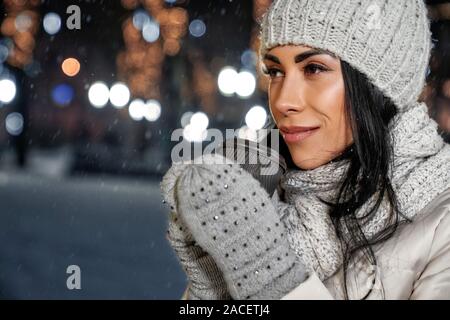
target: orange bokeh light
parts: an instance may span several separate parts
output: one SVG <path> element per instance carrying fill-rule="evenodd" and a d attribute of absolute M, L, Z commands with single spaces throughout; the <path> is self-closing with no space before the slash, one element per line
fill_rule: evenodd
<path fill-rule="evenodd" d="M 80 64 L 78 60 L 74 58 L 66 58 L 62 64 L 62 69 L 65 74 L 70 77 L 74 77 L 75 76 L 79 73 L 80 69 Z"/>

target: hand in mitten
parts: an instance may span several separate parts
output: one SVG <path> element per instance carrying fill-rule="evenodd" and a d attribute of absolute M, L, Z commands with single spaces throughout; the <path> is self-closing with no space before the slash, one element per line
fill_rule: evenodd
<path fill-rule="evenodd" d="M 175 252 L 188 278 L 189 282 L 188 298 L 191 300 L 226 300 L 230 298 L 222 273 L 217 266 L 212 257 L 205 252 L 200 246 L 198 246 L 187 228 L 175 212 L 171 212 L 170 217 L 167 238 L 171 246 Z"/>
<path fill-rule="evenodd" d="M 304 265 L 290 247 L 286 237 L 286 231 L 268 194 L 252 176 L 236 164 L 206 164 L 187 164 L 176 183 L 176 195 L 178 210 L 184 222 L 199 245 L 210 254 L 223 274 L 231 296 L 235 299 L 280 299 L 305 280 L 307 275 Z M 210 162 L 222 163 L 220 161 L 209 158 Z"/>
<path fill-rule="evenodd" d="M 201 247 L 196 244 L 195 240 L 179 216 L 175 209 L 174 191 L 175 182 L 182 171 L 185 165 L 173 165 L 165 175 L 161 183 L 161 189 L 165 202 L 169 204 L 170 208 L 169 220 L 167 234 L 167 239 L 177 256 L 188 278 L 189 283 L 188 294 L 188 299 L 195 300 L 226 300 L 230 298 L 222 273 L 210 255 L 205 252 Z"/>

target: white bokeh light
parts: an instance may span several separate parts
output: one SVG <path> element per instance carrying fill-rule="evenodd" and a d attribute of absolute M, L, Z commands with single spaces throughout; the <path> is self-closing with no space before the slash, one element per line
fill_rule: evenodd
<path fill-rule="evenodd" d="M 134 99 L 129 106 L 128 110 L 130 116 L 133 120 L 138 121 L 142 120 L 144 118 L 145 108 L 146 110 L 146 105 L 144 101 L 140 99 Z"/>
<path fill-rule="evenodd" d="M 159 39 L 160 33 L 160 28 L 158 23 L 154 21 L 150 21 L 146 23 L 145 24 L 142 29 L 142 35 L 145 41 L 149 42 L 150 43 L 154 42 Z"/>
<path fill-rule="evenodd" d="M 16 94 L 16 89 L 17 91 L 16 85 L 13 80 L 7 79 L 4 79 L 0 80 L 0 102 L 5 103 L 9 103 L 15 98 Z"/>
<path fill-rule="evenodd" d="M 53 35 L 59 32 L 61 28 L 61 19 L 59 15 L 55 13 L 51 12 L 52 13 L 47 13 L 44 17 L 43 21 L 43 25 L 44 29 L 48 34 Z"/>
<path fill-rule="evenodd" d="M 236 83 L 238 74 L 236 70 L 234 68 L 230 67 L 224 67 L 219 74 L 218 79 L 218 85 L 219 89 L 223 95 L 228 96 L 230 96 L 234 94 L 236 90 Z"/>
<path fill-rule="evenodd" d="M 117 108 L 121 108 L 123 107 L 129 102 L 130 98 L 130 91 L 128 87 L 123 83 L 120 82 L 115 84 L 111 87 L 109 94 L 109 98 L 112 105 Z"/>
<path fill-rule="evenodd" d="M 192 116 L 190 120 L 190 124 L 195 127 L 200 129 L 205 130 L 207 129 L 209 125 L 209 121 L 208 117 L 205 113 L 201 112 L 198 112 L 193 115 Z"/>
<path fill-rule="evenodd" d="M 207 139 L 208 133 L 207 129 L 209 125 L 209 119 L 207 115 L 203 112 L 197 112 L 193 114 L 188 112 L 183 115 L 185 118 L 183 122 L 182 118 L 182 126 L 185 121 L 187 121 L 188 116 L 190 118 L 188 124 L 184 126 L 183 132 L 183 136 L 187 141 L 192 142 L 201 142 Z"/>
<path fill-rule="evenodd" d="M 189 111 L 183 114 L 181 118 L 181 124 L 182 128 L 185 128 L 188 124 L 189 126 L 192 117 L 194 113 Z"/>
<path fill-rule="evenodd" d="M 245 51 L 244 51 L 242 55 L 241 56 L 241 62 L 245 67 L 252 68 L 257 65 L 257 56 L 254 50 L 249 49 Z"/>
<path fill-rule="evenodd" d="M 150 18 L 148 14 L 143 10 L 138 10 L 134 12 L 133 17 L 133 24 L 136 29 L 141 30 L 142 30 L 145 25 L 150 22 L 151 19 Z"/>
<path fill-rule="evenodd" d="M 146 106 L 145 104 L 144 116 L 148 121 L 153 122 L 159 119 L 159 118 L 161 114 L 161 107 L 160 103 L 156 100 L 150 99 L 152 100 L 147 101 Z"/>
<path fill-rule="evenodd" d="M 106 84 L 102 82 L 95 82 L 90 88 L 88 92 L 88 97 L 90 102 L 94 107 L 98 108 L 102 108 L 108 103 L 110 91 Z"/>
<path fill-rule="evenodd" d="M 239 96 L 243 98 L 247 98 L 251 96 L 255 91 L 256 87 L 256 80 L 255 76 L 251 73 L 247 71 L 241 71 L 237 76 L 235 82 L 236 80 L 236 92 Z"/>
<path fill-rule="evenodd" d="M 26 32 L 32 25 L 32 20 L 30 16 L 30 15 L 25 12 L 21 13 L 15 18 L 15 25 L 16 29 L 20 32 Z"/>
<path fill-rule="evenodd" d="M 5 120 L 5 125 L 7 132 L 11 135 L 16 136 L 21 134 L 23 130 L 24 123 L 24 119 L 22 115 L 21 114 L 17 112 L 13 112 L 13 113 L 8 114 Z"/>
<path fill-rule="evenodd" d="M 189 31 L 192 36 L 197 37 L 201 37 L 205 34 L 206 30 L 206 26 L 204 22 L 202 20 L 196 19 L 192 21 L 189 26 Z"/>
<path fill-rule="evenodd" d="M 248 127 L 253 130 L 258 130 L 264 127 L 265 124 L 267 120 L 267 113 L 265 109 L 261 106 L 253 106 L 247 113 L 245 117 L 245 121 Z"/>
<path fill-rule="evenodd" d="M 207 136 L 207 130 L 199 127 L 194 126 L 192 123 L 186 126 L 183 130 L 183 137 L 189 142 L 201 142 L 206 140 Z"/>

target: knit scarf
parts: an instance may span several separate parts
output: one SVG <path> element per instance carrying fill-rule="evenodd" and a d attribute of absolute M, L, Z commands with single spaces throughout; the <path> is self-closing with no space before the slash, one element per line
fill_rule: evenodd
<path fill-rule="evenodd" d="M 288 230 L 288 240 L 310 270 L 314 270 L 321 280 L 325 280 L 334 274 L 342 265 L 344 260 L 341 239 L 349 239 L 348 231 L 338 238 L 329 214 L 329 207 L 318 199 L 320 198 L 334 202 L 342 178 L 346 173 L 349 166 L 349 159 L 332 162 L 311 170 L 288 170 L 279 183 L 285 194 L 285 198 L 281 208 L 282 216 Z M 437 131 L 437 123 L 429 117 L 426 104 L 418 103 L 407 110 L 396 115 L 389 125 L 389 130 L 393 145 L 393 162 L 389 177 L 396 195 L 400 212 L 409 219 L 415 218 L 426 205 L 442 192 L 450 187 L 450 145 L 445 143 Z M 361 230 L 369 241 L 390 223 L 390 209 L 386 195 L 373 217 L 361 221 Z M 356 217 L 363 217 L 375 202 L 375 193 L 356 213 Z M 400 216 L 400 221 L 406 219 Z"/>

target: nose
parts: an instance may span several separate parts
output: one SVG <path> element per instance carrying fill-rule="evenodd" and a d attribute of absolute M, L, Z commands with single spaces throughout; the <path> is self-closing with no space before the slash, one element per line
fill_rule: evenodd
<path fill-rule="evenodd" d="M 277 111 L 286 116 L 293 113 L 298 113 L 304 110 L 305 105 L 304 101 L 302 85 L 300 80 L 295 78 L 296 77 L 290 78 L 286 77 L 276 92 L 272 92 L 274 95 L 273 106 Z"/>

